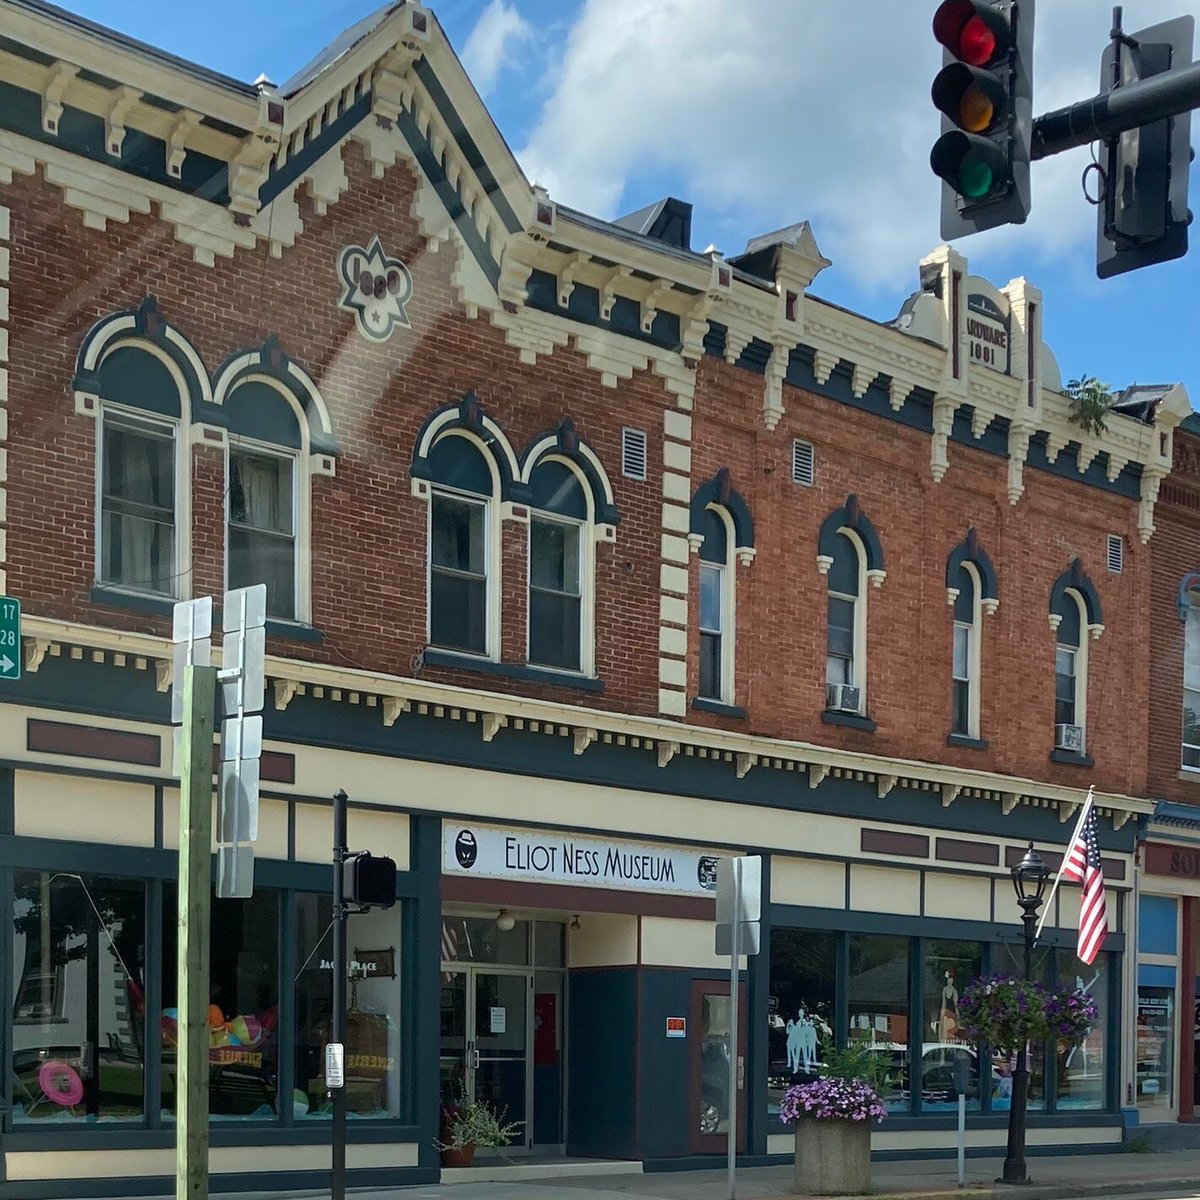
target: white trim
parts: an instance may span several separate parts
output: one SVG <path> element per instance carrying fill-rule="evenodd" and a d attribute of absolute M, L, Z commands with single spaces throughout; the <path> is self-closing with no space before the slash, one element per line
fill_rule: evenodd
<path fill-rule="evenodd" d="M 836 534 L 845 535 L 856 555 L 858 570 L 858 595 L 852 595 L 828 589 L 827 596 L 850 601 L 854 607 L 854 643 L 850 685 L 859 689 L 859 706 L 857 710 L 861 716 L 867 712 L 866 695 L 867 663 L 867 581 L 873 573 L 867 571 L 867 556 L 865 547 L 857 532 L 843 525 Z M 821 573 L 827 576 L 833 561 L 830 557 L 829 566 Z M 828 659 L 828 628 L 827 624 L 826 655 Z"/>
<path fill-rule="evenodd" d="M 460 417 L 458 405 L 454 405 L 431 420 L 416 447 L 415 457 L 426 460 L 437 442 L 443 436 L 454 434 L 469 437 L 483 453 L 495 478 L 494 496 L 498 498 L 500 494 L 500 480 L 492 457 L 491 446 L 498 446 L 509 468 L 512 479 L 521 480 L 521 472 L 516 455 L 504 432 L 492 418 L 480 411 L 480 423 L 491 439 L 486 442 L 474 431 L 460 427 L 446 428 Z"/>
<path fill-rule="evenodd" d="M 531 509 L 529 535 L 526 540 L 526 604 L 525 661 L 531 668 L 577 673 L 590 678 L 595 676 L 594 648 L 595 636 L 594 586 L 595 572 L 594 563 L 595 549 L 594 524 L 592 506 L 589 496 L 588 503 L 588 519 L 581 520 L 537 509 Z M 574 668 L 534 662 L 531 657 L 532 561 L 532 524 L 534 519 L 546 523 L 575 527 L 578 536 L 579 636 L 579 665 Z"/>
<path fill-rule="evenodd" d="M 968 729 L 966 736 L 976 739 L 981 738 L 981 670 L 982 662 L 981 579 L 974 563 L 967 561 L 962 564 L 972 581 L 973 589 L 972 620 L 968 623 L 955 618 L 954 626 L 962 625 L 969 630 L 968 657 Z M 953 649 L 952 645 L 952 680 L 953 676 Z"/>
<path fill-rule="evenodd" d="M 724 562 L 718 564 L 709 560 L 700 559 L 700 563 L 720 567 L 722 573 L 721 686 L 721 697 L 702 697 L 730 705 L 735 704 L 736 688 L 737 597 L 736 567 L 737 557 L 735 532 L 731 516 L 724 507 L 716 503 L 708 503 L 705 509 L 714 513 L 724 526 L 726 538 L 726 553 Z M 699 629 L 699 601 L 697 607 Z"/>
<path fill-rule="evenodd" d="M 311 555 L 309 543 L 311 526 L 311 494 L 307 470 L 308 456 L 293 449 L 236 435 L 229 435 L 224 458 L 224 556 L 223 573 L 225 590 L 229 589 L 230 542 L 231 456 L 239 448 L 261 456 L 287 460 L 292 464 L 293 590 L 292 617 L 274 618 L 301 624 L 311 624 Z"/>
<path fill-rule="evenodd" d="M 1064 593 L 1064 600 L 1075 604 L 1078 610 L 1079 629 L 1078 646 L 1069 646 L 1056 640 L 1055 648 L 1056 656 L 1058 649 L 1071 650 L 1075 656 L 1075 718 L 1073 723 L 1083 729 L 1083 754 L 1087 752 L 1088 738 L 1087 719 L 1088 671 L 1088 645 L 1089 641 L 1086 604 L 1080 593 L 1075 588 L 1067 588 Z M 1055 662 L 1055 674 L 1057 677 L 1057 662 Z"/>

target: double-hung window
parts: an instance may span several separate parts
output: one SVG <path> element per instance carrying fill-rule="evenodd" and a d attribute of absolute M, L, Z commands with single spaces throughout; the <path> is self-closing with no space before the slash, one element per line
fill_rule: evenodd
<path fill-rule="evenodd" d="M 866 635 L 865 620 L 865 597 L 863 593 L 864 567 L 860 543 L 845 531 L 839 531 L 833 540 L 833 553 L 828 575 L 827 616 L 826 707 L 831 710 L 863 714 L 863 695 Z"/>
<path fill-rule="evenodd" d="M 1188 609 L 1186 621 L 1183 690 L 1182 767 L 1200 769 L 1200 607 L 1193 606 Z"/>
<path fill-rule="evenodd" d="M 583 574 L 581 557 L 583 528 L 579 523 L 534 515 L 530 524 L 529 599 L 528 657 L 531 664 L 573 671 L 582 670 L 581 651 L 582 595 Z"/>
<path fill-rule="evenodd" d="M 727 568 L 722 564 L 702 562 L 700 566 L 700 593 L 699 616 L 700 648 L 698 693 L 701 698 L 719 701 L 723 699 L 723 657 L 725 572 Z"/>
<path fill-rule="evenodd" d="M 855 615 L 857 597 L 830 592 L 828 599 L 828 624 L 826 682 L 830 685 L 844 685 L 853 686 L 855 682 Z"/>
<path fill-rule="evenodd" d="M 951 577 L 953 590 L 951 594 L 953 611 L 951 679 L 951 734 L 958 738 L 980 739 L 981 609 L 979 568 L 972 562 L 963 562 Z"/>
<path fill-rule="evenodd" d="M 1077 719 L 1078 681 L 1077 664 L 1078 648 L 1059 644 L 1056 648 L 1055 689 L 1055 725 L 1073 726 L 1078 724 Z"/>
<path fill-rule="evenodd" d="M 482 655 L 488 653 L 488 502 L 483 499 L 435 491 L 431 497 L 430 514 L 430 585 L 429 608 L 430 643 L 436 646 Z"/>
<path fill-rule="evenodd" d="M 98 570 L 100 583 L 134 591 L 172 596 L 176 577 L 176 424 L 105 407 L 101 422 L 100 517 Z"/>
<path fill-rule="evenodd" d="M 963 736 L 973 736 L 972 721 L 972 645 L 974 630 L 971 624 L 955 621 L 953 633 L 952 695 L 952 733 Z"/>
<path fill-rule="evenodd" d="M 229 448 L 227 582 L 230 589 L 266 583 L 268 615 L 283 620 L 296 619 L 296 536 L 295 459 L 291 456 L 267 452 L 232 440 Z"/>

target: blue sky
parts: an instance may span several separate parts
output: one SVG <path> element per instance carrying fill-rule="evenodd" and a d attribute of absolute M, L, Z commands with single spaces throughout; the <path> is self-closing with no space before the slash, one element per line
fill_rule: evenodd
<path fill-rule="evenodd" d="M 928 152 L 939 126 L 927 92 L 941 58 L 928 27 L 935 1 L 740 0 L 432 0 L 433 7 L 524 169 L 562 202 L 611 218 L 670 193 L 694 203 L 693 246 L 738 253 L 749 237 L 807 218 L 831 266 L 815 282 L 814 293 L 873 317 L 889 319 L 917 284 L 917 260 L 938 244 L 938 182 L 928 170 Z M 1058 358 L 1064 380 L 1085 372 L 1112 384 L 1183 381 L 1200 408 L 1200 246 L 1184 259 L 1105 281 L 1095 279 L 1095 211 L 1082 197 L 1079 180 L 1089 154 L 1083 149 L 1033 165 L 1033 211 L 1029 223 L 959 241 L 971 271 L 1000 285 L 1021 274 L 1044 291 L 1045 339 Z M 75 0 L 68 7 L 94 20 L 238 78 L 283 80 L 346 27 L 379 6 L 371 0 L 334 0 L 319 5 L 267 0 L 252 6 L 230 0 L 149 8 L 118 0 Z M 1057 0 L 1038 9 L 1034 106 L 1038 114 L 1095 93 L 1112 12 L 1107 0 Z M 1188 12 L 1200 17 L 1200 0 L 1136 0 L 1125 8 L 1128 31 Z M 1200 212 L 1200 163 L 1192 169 L 1191 207 Z M 1200 143 L 1199 116 L 1195 117 L 1192 141 Z"/>

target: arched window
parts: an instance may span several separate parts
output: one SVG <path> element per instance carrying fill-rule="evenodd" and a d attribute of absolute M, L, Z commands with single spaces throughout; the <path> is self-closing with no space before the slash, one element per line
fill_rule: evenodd
<path fill-rule="evenodd" d="M 1051 595 L 1049 621 L 1056 638 L 1055 659 L 1054 756 L 1061 761 L 1073 761 L 1087 755 L 1088 640 L 1098 638 L 1103 631 L 1099 598 L 1077 557 L 1069 570 L 1055 582 Z"/>
<path fill-rule="evenodd" d="M 951 685 L 951 740 L 959 743 L 980 741 L 981 711 L 982 613 L 993 614 L 999 605 L 995 571 L 989 557 L 979 544 L 974 528 L 970 529 L 965 539 L 950 553 L 946 570 L 947 600 L 953 611 Z"/>
<path fill-rule="evenodd" d="M 571 462 L 556 456 L 541 458 L 530 474 L 531 504 L 528 577 L 528 661 L 534 665 L 592 674 L 594 607 L 584 599 L 590 597 L 593 574 L 590 497 Z"/>
<path fill-rule="evenodd" d="M 818 541 L 818 569 L 827 576 L 826 713 L 866 717 L 867 645 L 867 583 L 880 588 L 886 575 L 881 544 L 873 525 L 862 511 L 856 496 L 850 495 L 843 507 L 830 514 L 822 524 Z"/>
<path fill-rule="evenodd" d="M 690 504 L 689 541 L 693 551 L 699 554 L 698 605 L 699 660 L 697 699 L 700 704 L 735 705 L 735 681 L 737 610 L 736 562 L 749 565 L 755 555 L 753 520 L 746 502 L 733 486 L 729 470 L 723 467 L 714 477 L 698 488 Z"/>
<path fill-rule="evenodd" d="M 188 391 L 186 381 L 170 357 L 149 341 L 133 340 L 114 345 L 98 366 L 98 492 L 96 574 L 98 583 L 125 591 L 170 597 L 187 593 L 178 587 L 186 557 L 187 440 L 180 432 L 188 428 Z"/>
<path fill-rule="evenodd" d="M 1185 625 L 1183 675 L 1181 765 L 1185 770 L 1194 771 L 1200 770 L 1200 602 L 1196 590 L 1200 585 L 1200 572 L 1194 570 L 1184 577 L 1179 587 L 1178 612 Z"/>

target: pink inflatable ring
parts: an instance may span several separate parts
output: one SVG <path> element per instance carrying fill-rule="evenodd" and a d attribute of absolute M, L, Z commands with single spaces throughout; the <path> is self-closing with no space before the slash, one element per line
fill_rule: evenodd
<path fill-rule="evenodd" d="M 84 1091 L 82 1080 L 76 1070 L 67 1063 L 60 1060 L 50 1060 L 41 1065 L 38 1075 L 39 1085 L 47 1098 L 62 1107 L 73 1107 L 83 1099 Z"/>

